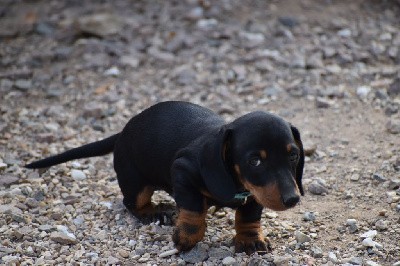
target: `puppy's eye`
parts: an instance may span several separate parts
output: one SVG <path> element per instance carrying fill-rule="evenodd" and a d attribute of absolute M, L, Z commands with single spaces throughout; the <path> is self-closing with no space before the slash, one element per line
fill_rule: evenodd
<path fill-rule="evenodd" d="M 253 157 L 255 158 L 251 158 L 248 162 L 249 164 L 256 167 L 260 165 L 261 163 L 261 159 L 258 157 Z"/>
<path fill-rule="evenodd" d="M 293 152 L 290 154 L 290 161 L 294 162 L 298 160 L 299 155 L 297 153 Z"/>

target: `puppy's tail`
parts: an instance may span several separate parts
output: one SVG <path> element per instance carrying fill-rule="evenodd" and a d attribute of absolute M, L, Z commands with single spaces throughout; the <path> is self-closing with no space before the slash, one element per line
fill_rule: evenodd
<path fill-rule="evenodd" d="M 120 133 L 111 136 L 105 139 L 91 143 L 75 148 L 66 151 L 60 154 L 56 155 L 40 160 L 33 162 L 24 166 L 27 168 L 32 169 L 40 168 L 44 168 L 52 166 L 72 160 L 77 159 L 97 156 L 101 156 L 109 153 L 113 151 L 115 143 L 118 138 Z"/>

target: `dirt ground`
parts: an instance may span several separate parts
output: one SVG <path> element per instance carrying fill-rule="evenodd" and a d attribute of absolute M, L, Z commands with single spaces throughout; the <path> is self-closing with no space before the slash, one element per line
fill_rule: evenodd
<path fill-rule="evenodd" d="M 400 265 L 400 5 L 398 1 L 337 1 L 321 0 L 241 1 L 237 0 L 203 1 L 90 1 L 0 0 L 0 265 L 15 265 L 316 265 Z M 274 247 L 271 254 L 234 254 L 232 245 L 234 213 L 231 209 L 209 210 L 207 231 L 203 242 L 186 254 L 167 254 L 174 248 L 171 240 L 172 226 L 142 225 L 125 210 L 112 166 L 112 156 L 80 160 L 56 166 L 43 173 L 25 169 L 23 164 L 64 150 L 103 138 L 121 130 L 129 118 L 155 103 L 168 100 L 185 100 L 210 108 L 229 121 L 250 111 L 261 110 L 278 114 L 299 128 L 308 154 L 304 174 L 306 193 L 299 206 L 284 212 L 263 211 L 263 231 Z M 173 201 L 161 191 L 154 196 L 155 201 Z"/>

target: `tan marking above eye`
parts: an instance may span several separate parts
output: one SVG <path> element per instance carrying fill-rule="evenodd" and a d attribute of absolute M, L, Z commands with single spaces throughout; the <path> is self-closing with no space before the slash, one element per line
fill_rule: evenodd
<path fill-rule="evenodd" d="M 235 164 L 234 167 L 235 170 L 239 177 L 240 177 L 241 173 L 240 168 L 238 164 Z"/>
<path fill-rule="evenodd" d="M 260 155 L 262 159 L 266 159 L 267 155 L 267 152 L 264 150 L 260 150 Z"/>
<path fill-rule="evenodd" d="M 287 144 L 287 150 L 289 153 L 292 149 L 292 144 Z"/>

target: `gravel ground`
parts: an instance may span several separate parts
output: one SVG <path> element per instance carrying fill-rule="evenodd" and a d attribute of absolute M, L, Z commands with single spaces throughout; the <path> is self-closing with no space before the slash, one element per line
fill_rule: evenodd
<path fill-rule="evenodd" d="M 187 265 L 400 265 L 400 16 L 399 1 L 346 0 L 330 1 L 305 0 L 257 1 L 222 0 L 150 1 L 90 1 L 0 0 L 0 264 L 9 265 Z M 289 211 L 277 213 L 265 210 L 263 216 L 263 231 L 273 244 L 273 253 L 262 255 L 234 254 L 232 245 L 234 213 L 229 209 L 209 209 L 207 235 L 191 252 L 176 255 L 171 239 L 172 227 L 155 224 L 142 225 L 125 210 L 112 166 L 112 156 L 74 161 L 54 167 L 43 173 L 22 168 L 25 163 L 119 132 L 130 117 L 157 102 L 171 99 L 190 101 L 211 108 L 229 120 L 254 110 L 267 110 L 279 114 L 301 130 L 307 153 L 304 181 L 306 194 L 299 206 Z M 154 195 L 154 202 L 173 202 L 164 192 Z"/>

